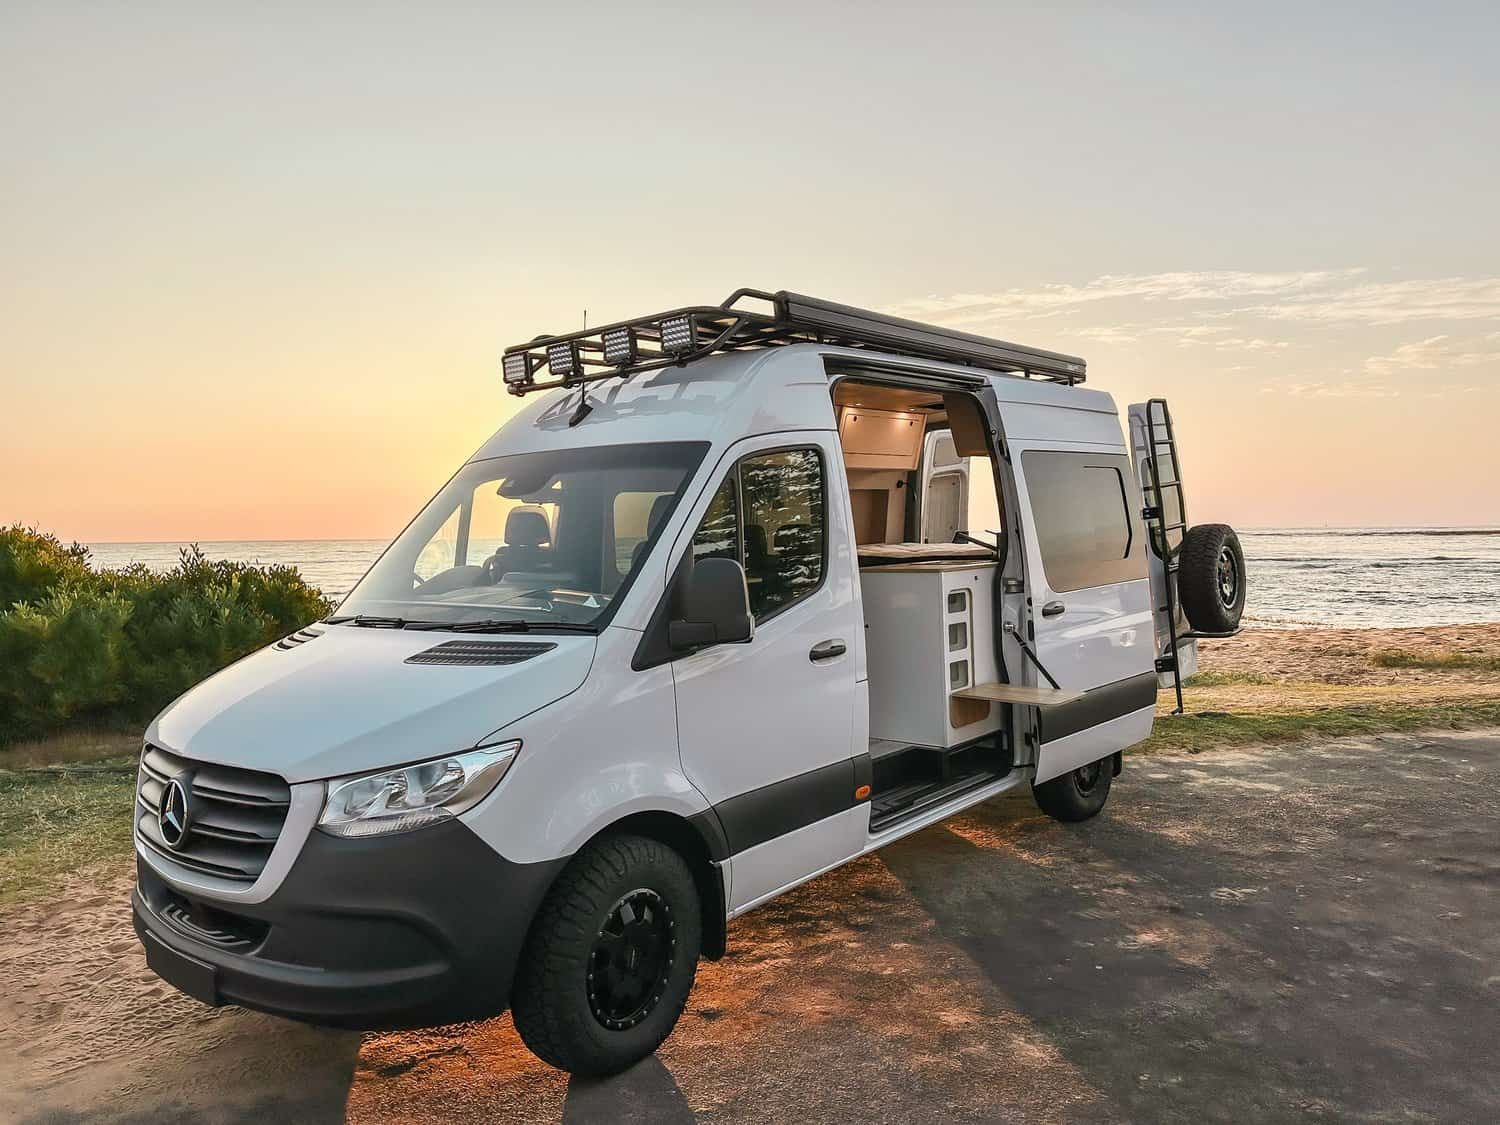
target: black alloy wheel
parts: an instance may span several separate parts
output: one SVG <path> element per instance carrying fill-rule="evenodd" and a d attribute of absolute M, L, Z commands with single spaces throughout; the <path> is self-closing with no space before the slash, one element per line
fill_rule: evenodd
<path fill-rule="evenodd" d="M 676 925 L 669 905 L 654 891 L 640 887 L 619 898 L 596 936 L 590 955 L 587 987 L 590 1009 L 601 1025 L 612 1030 L 627 1030 L 643 1021 L 660 1001 L 674 961 L 676 949 Z"/>

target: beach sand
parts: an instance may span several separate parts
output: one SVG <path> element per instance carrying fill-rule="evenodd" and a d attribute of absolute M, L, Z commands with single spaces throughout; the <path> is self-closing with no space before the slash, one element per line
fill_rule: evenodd
<path fill-rule="evenodd" d="M 1297 712 L 1356 707 L 1410 707 L 1500 700 L 1500 623 L 1393 629 L 1247 629 L 1234 638 L 1199 642 L 1199 674 L 1189 679 L 1184 702 L 1189 713 L 1263 714 L 1280 711 Z M 1176 703 L 1171 691 L 1159 694 L 1159 714 L 1167 714 Z M 1434 666 L 1390 666 L 1420 662 Z"/>
<path fill-rule="evenodd" d="M 1413 689 L 1401 702 L 1420 702 L 1427 688 L 1486 683 L 1500 691 L 1500 670 L 1475 667 L 1446 667 L 1438 670 L 1382 667 L 1375 660 L 1382 654 L 1401 652 L 1413 654 L 1455 654 L 1500 664 L 1500 622 L 1396 629 L 1247 629 L 1233 639 L 1200 642 L 1200 669 L 1212 673 L 1256 675 L 1276 680 L 1346 686 L 1392 686 Z"/>

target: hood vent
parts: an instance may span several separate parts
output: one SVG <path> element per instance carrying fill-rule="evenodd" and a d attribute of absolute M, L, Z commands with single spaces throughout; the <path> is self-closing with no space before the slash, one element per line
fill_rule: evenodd
<path fill-rule="evenodd" d="M 556 648 L 556 644 L 502 641 L 463 640 L 447 642 L 409 657 L 404 662 L 411 664 L 477 666 L 509 665 L 523 662 Z"/>
<path fill-rule="evenodd" d="M 289 650 L 307 642 L 321 635 L 325 630 L 314 627 L 306 627 L 276 642 L 273 647 L 283 651 Z"/>

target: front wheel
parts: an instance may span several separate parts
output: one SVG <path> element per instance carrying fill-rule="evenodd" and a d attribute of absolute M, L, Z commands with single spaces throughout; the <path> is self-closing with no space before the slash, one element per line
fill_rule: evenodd
<path fill-rule="evenodd" d="M 1040 809 L 1049 816 L 1065 822 L 1083 821 L 1097 815 L 1106 803 L 1111 786 L 1114 771 L 1112 757 L 1106 757 L 1033 787 L 1033 795 Z"/>
<path fill-rule="evenodd" d="M 621 834 L 588 844 L 568 865 L 546 897 L 529 934 L 518 971 L 512 1005 L 515 1027 L 525 1043 L 541 1060 L 569 1072 L 587 1076 L 615 1074 L 651 1054 L 673 1030 L 693 985 L 701 943 L 700 905 L 692 872 L 680 855 L 655 839 Z"/>

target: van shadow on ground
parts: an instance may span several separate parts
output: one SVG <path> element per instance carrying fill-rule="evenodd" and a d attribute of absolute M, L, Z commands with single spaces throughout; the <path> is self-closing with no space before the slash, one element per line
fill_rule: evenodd
<path fill-rule="evenodd" d="M 1392 739 L 1376 746 L 1348 743 L 1269 754 L 1133 763 L 1104 817 L 1064 834 L 1047 833 L 1044 854 L 1029 862 L 1010 848 L 983 848 L 972 841 L 1015 832 L 1018 824 L 993 804 L 911 848 L 891 851 L 886 861 L 949 939 L 969 954 L 1007 1002 L 1049 1036 L 1105 1098 L 1108 1115 L 1138 1120 L 1267 1120 L 1293 1115 L 1493 1120 L 1500 1105 L 1496 1068 L 1500 1031 L 1496 886 L 1500 884 L 1500 819 L 1492 803 L 1456 799 L 1463 793 L 1492 792 L 1500 779 L 1495 747 L 1466 738 Z"/>

